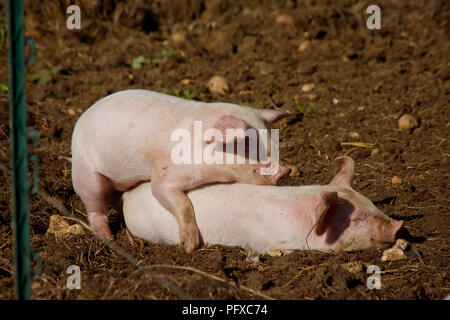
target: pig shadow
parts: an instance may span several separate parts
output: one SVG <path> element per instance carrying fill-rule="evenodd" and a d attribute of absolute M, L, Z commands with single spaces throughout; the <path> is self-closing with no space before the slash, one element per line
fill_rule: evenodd
<path fill-rule="evenodd" d="M 411 243 L 423 243 L 426 239 L 426 237 L 421 236 L 417 236 L 411 235 L 411 234 L 404 226 L 397 234 L 397 238 L 400 239 L 400 238 L 405 240 Z M 421 214 L 414 214 L 416 215 L 404 216 L 392 215 L 390 216 L 392 219 L 399 220 L 409 221 L 422 218 L 425 216 Z"/>
<path fill-rule="evenodd" d="M 123 215 L 123 212 L 118 212 L 114 209 L 110 210 L 108 215 L 109 225 L 111 231 L 113 235 L 117 235 L 120 231 L 126 227 L 125 222 Z"/>
<path fill-rule="evenodd" d="M 325 223 L 328 224 L 328 228 L 327 233 L 325 240 L 327 244 L 332 244 L 336 242 L 342 234 L 349 226 L 349 218 L 355 209 L 354 205 L 349 201 L 339 197 L 337 203 L 332 206 L 328 211 Z"/>
<path fill-rule="evenodd" d="M 410 243 L 423 243 L 426 239 L 426 237 L 420 236 L 413 236 L 407 229 L 403 227 L 397 234 L 397 238 L 399 239 L 403 239 L 409 242 Z"/>
<path fill-rule="evenodd" d="M 392 215 L 390 216 L 392 219 L 399 220 L 409 221 L 421 218 L 425 216 L 421 214 L 414 214 L 416 215 L 404 216 Z"/>

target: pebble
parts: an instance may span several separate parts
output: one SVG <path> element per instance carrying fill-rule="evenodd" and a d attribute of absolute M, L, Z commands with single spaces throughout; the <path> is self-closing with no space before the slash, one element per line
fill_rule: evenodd
<path fill-rule="evenodd" d="M 402 179 L 400 177 L 396 176 L 394 176 L 391 180 L 392 184 L 400 184 L 402 183 Z"/>
<path fill-rule="evenodd" d="M 171 37 L 172 41 L 178 44 L 184 43 L 186 38 L 184 33 L 180 32 L 177 32 L 171 35 Z"/>
<path fill-rule="evenodd" d="M 183 79 L 179 82 L 183 85 L 189 85 L 191 81 L 190 79 L 186 78 L 184 79 Z"/>
<path fill-rule="evenodd" d="M 388 249 L 384 251 L 383 252 L 381 259 L 381 261 L 392 261 L 405 259 L 407 255 L 406 256 L 405 250 L 408 248 L 409 244 L 406 240 L 402 239 L 398 239 L 392 248 Z"/>
<path fill-rule="evenodd" d="M 276 17 L 276 23 L 279 24 L 283 24 L 290 25 L 294 24 L 294 19 L 291 15 L 287 14 L 281 14 Z"/>
<path fill-rule="evenodd" d="M 299 53 L 300 52 L 304 52 L 309 47 L 310 43 L 310 41 L 308 40 L 306 40 L 301 43 L 300 44 L 298 48 Z"/>
<path fill-rule="evenodd" d="M 75 110 L 71 108 L 70 107 L 67 111 L 67 113 L 71 116 L 75 116 L 76 114 Z"/>
<path fill-rule="evenodd" d="M 402 130 L 410 130 L 416 128 L 418 124 L 418 122 L 416 118 L 409 114 L 404 114 L 406 115 L 401 116 L 399 120 L 398 121 L 399 129 Z"/>
<path fill-rule="evenodd" d="M 229 87 L 226 80 L 223 77 L 219 76 L 213 76 L 208 82 L 207 86 L 210 92 L 213 93 L 217 93 L 222 95 L 226 94 L 229 90 Z"/>
<path fill-rule="evenodd" d="M 277 257 L 282 256 L 282 254 L 281 250 L 269 250 L 265 252 L 267 253 L 266 254 L 270 255 L 272 257 Z"/>
<path fill-rule="evenodd" d="M 315 86 L 315 85 L 311 83 L 309 84 L 304 84 L 301 89 L 304 92 L 310 92 Z"/>
<path fill-rule="evenodd" d="M 377 148 L 375 148 L 371 151 L 371 155 L 369 156 L 377 156 L 380 152 L 381 151 Z"/>
<path fill-rule="evenodd" d="M 406 255 L 402 249 L 398 248 L 391 248 L 384 251 L 381 258 L 381 261 L 391 261 L 402 260 L 406 258 Z"/>
<path fill-rule="evenodd" d="M 350 132 L 349 135 L 350 138 L 355 139 L 359 139 L 360 137 L 359 133 L 355 132 Z"/>
<path fill-rule="evenodd" d="M 341 265 L 342 269 L 343 268 L 351 273 L 358 273 L 362 271 L 363 271 L 363 267 L 362 263 L 355 261 L 351 262 L 349 262 Z"/>

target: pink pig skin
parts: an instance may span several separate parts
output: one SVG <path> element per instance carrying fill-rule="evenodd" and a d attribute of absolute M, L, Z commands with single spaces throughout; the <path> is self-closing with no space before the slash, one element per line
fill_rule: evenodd
<path fill-rule="evenodd" d="M 194 121 L 202 121 L 203 131 L 210 128 L 215 128 L 223 132 L 227 129 L 245 128 L 264 129 L 266 125 L 288 115 L 286 111 L 261 110 L 224 103 L 205 103 L 186 100 L 146 90 L 126 90 L 108 96 L 98 101 L 82 114 L 75 126 L 72 139 L 72 178 L 74 189 L 85 204 L 91 226 L 105 237 L 112 238 L 108 223 L 107 214 L 108 205 L 121 209 L 121 193 L 142 182 L 152 181 L 151 188 L 147 190 L 147 196 L 153 199 L 152 194 L 165 209 L 173 214 L 178 224 L 180 241 L 186 251 L 190 252 L 199 246 L 200 239 L 192 206 L 185 192 L 208 183 L 221 182 L 239 182 L 255 184 L 276 184 L 278 179 L 291 171 L 281 164 L 272 176 L 260 175 L 260 168 L 268 165 L 256 164 L 238 165 L 174 164 L 171 159 L 171 149 L 179 142 L 171 141 L 171 133 L 177 129 L 188 129 L 193 134 Z M 219 143 L 231 143 L 225 139 Z"/>
<path fill-rule="evenodd" d="M 191 191 L 188 195 L 195 209 L 197 221 L 202 237 L 206 243 L 239 246 L 251 249 L 261 253 L 277 249 L 287 252 L 294 250 L 317 250 L 326 252 L 343 250 L 348 251 L 360 250 L 376 247 L 384 241 L 395 241 L 396 234 L 402 227 L 404 222 L 391 219 L 375 207 L 370 200 L 353 190 L 350 185 L 354 169 L 353 159 L 344 156 L 335 159 L 341 166 L 341 170 L 329 185 L 322 186 L 318 185 L 293 187 L 285 186 L 260 186 L 244 184 L 218 184 Z M 148 182 L 123 195 L 123 210 L 126 226 L 133 235 L 155 243 L 173 244 L 178 242 L 176 222 L 158 203 L 154 198 L 147 196 L 151 187 Z"/>

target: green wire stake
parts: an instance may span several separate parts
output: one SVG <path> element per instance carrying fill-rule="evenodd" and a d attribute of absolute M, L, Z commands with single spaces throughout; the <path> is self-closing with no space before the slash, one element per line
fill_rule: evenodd
<path fill-rule="evenodd" d="M 25 64 L 30 65 L 36 58 L 35 54 L 34 43 L 24 39 L 24 13 L 23 0 L 8 0 L 8 34 L 9 46 L 8 50 L 9 66 L 9 90 L 10 136 L 12 191 L 12 200 L 13 214 L 12 225 L 14 241 L 15 293 L 17 299 L 26 300 L 31 299 L 31 281 L 33 274 L 31 268 L 31 259 L 37 259 L 37 272 L 41 271 L 40 258 L 35 253 L 31 254 L 29 238 L 29 192 L 37 192 L 38 185 L 37 160 L 36 155 L 27 155 L 27 138 L 29 134 L 27 130 L 26 121 L 25 88 L 26 84 L 25 71 Z M 30 158 L 34 163 L 34 181 L 32 189 L 28 188 L 27 167 Z M 31 45 L 31 58 L 26 61 L 24 50 L 25 44 Z"/>

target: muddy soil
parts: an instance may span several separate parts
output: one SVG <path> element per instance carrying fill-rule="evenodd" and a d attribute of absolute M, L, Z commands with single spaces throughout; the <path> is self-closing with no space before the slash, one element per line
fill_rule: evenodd
<path fill-rule="evenodd" d="M 245 289 L 249 288 L 276 299 L 441 299 L 449 292 L 450 122 L 450 2 L 436 0 L 378 1 L 381 9 L 381 30 L 369 30 L 366 26 L 368 1 L 316 1 L 312 0 L 260 1 L 193 0 L 189 1 L 161 0 L 150 2 L 117 0 L 75 1 L 81 8 L 81 30 L 68 30 L 66 24 L 68 0 L 30 1 L 26 2 L 26 36 L 36 42 L 37 62 L 26 70 L 31 76 L 27 83 L 28 127 L 39 131 L 39 146 L 29 148 L 39 156 L 41 190 L 60 200 L 78 217 L 85 220 L 84 207 L 71 187 L 70 164 L 57 160 L 57 155 L 70 155 L 71 134 L 76 120 L 92 103 L 110 93 L 129 88 L 142 88 L 205 101 L 223 101 L 252 106 L 290 110 L 295 115 L 275 125 L 280 131 L 280 157 L 296 169 L 293 175 L 282 180 L 286 185 L 327 184 L 337 171 L 332 159 L 339 155 L 349 155 L 357 162 L 353 188 L 368 197 L 389 216 L 406 221 L 406 238 L 422 257 L 396 261 L 381 262 L 382 248 L 360 252 L 328 254 L 302 251 L 279 257 L 263 255 L 255 263 L 248 251 L 238 247 L 208 246 L 187 255 L 177 246 L 149 244 L 129 236 L 120 215 L 111 210 L 111 222 L 116 241 L 138 259 L 149 265 L 165 265 L 152 268 L 196 299 L 252 299 L 261 297 Z M 37 195 L 30 199 L 31 246 L 42 256 L 43 272 L 33 280 L 33 299 L 177 299 L 175 295 L 154 281 L 89 233 L 62 239 L 46 233 L 50 216 L 59 212 Z M 10 177 L 0 171 L 0 299 L 13 299 Z M 9 164 L 8 94 L 3 88 L 0 92 L 0 162 Z M 214 75 L 224 76 L 231 89 L 223 95 L 211 94 L 206 83 Z M 81 290 L 69 290 L 66 286 L 68 265 L 81 267 Z M 381 268 L 381 289 L 369 290 L 366 285 L 368 264 Z M 7 40 L 0 42 L 0 84 L 8 84 Z M 404 114 L 412 114 L 418 121 L 417 127 L 399 131 L 398 119 Z M 225 280 L 221 282 L 191 270 L 171 269 L 167 265 L 192 267 Z M 0 25 L 5 34 L 7 29 L 5 4 L 0 2 Z M 364 267 L 351 273 L 342 266 L 349 262 L 357 262 Z M 289 16 L 280 22 L 276 22 L 281 13 Z M 143 64 L 136 58 L 143 55 Z"/>

